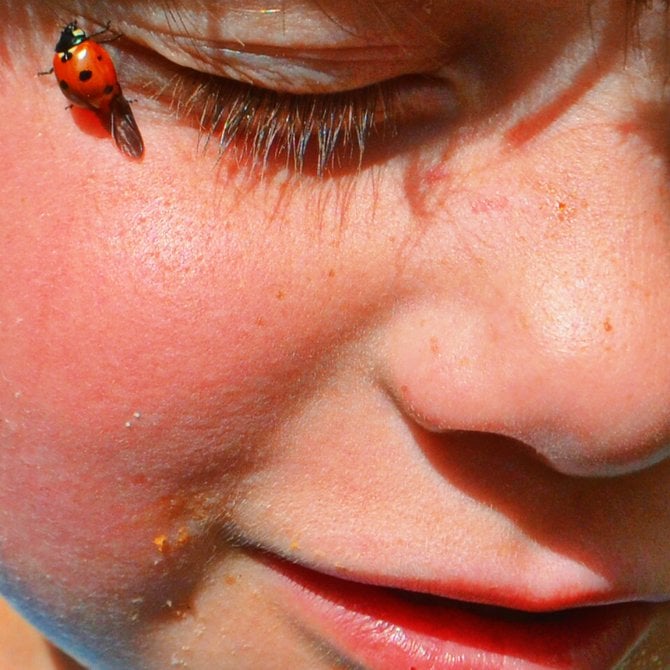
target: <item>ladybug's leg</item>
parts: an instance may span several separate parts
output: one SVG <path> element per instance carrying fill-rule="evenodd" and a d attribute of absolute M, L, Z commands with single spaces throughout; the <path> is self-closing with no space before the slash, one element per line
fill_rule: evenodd
<path fill-rule="evenodd" d="M 113 36 L 106 39 L 100 40 L 100 39 L 95 41 L 101 44 L 104 44 L 115 40 L 122 36 L 122 33 L 118 33 L 110 29 L 111 23 L 109 19 L 104 28 L 91 34 L 88 38 L 93 38 L 97 36 L 102 35 L 106 33 L 113 33 Z"/>
<path fill-rule="evenodd" d="M 91 34 L 89 37 L 90 38 L 103 34 L 107 32 L 112 32 L 110 28 L 111 24 L 111 20 L 108 20 L 105 25 L 102 29 Z"/>
<path fill-rule="evenodd" d="M 44 75 L 50 75 L 53 73 L 54 69 L 53 67 L 46 71 L 39 71 L 38 70 L 37 75 L 41 76 Z"/>

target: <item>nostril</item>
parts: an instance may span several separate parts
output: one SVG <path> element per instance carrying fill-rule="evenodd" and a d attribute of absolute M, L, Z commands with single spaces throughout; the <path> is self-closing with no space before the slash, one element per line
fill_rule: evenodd
<path fill-rule="evenodd" d="M 528 375 L 528 369 L 519 369 L 511 379 L 499 374 L 494 361 L 480 369 L 480 376 L 458 376 L 450 369 L 442 370 L 432 366 L 407 368 L 386 387 L 400 412 L 428 434 L 444 435 L 443 442 L 483 443 L 481 438 L 464 440 L 463 435 L 494 435 L 505 442 L 505 451 L 519 451 L 557 472 L 574 477 L 618 477 L 650 468 L 670 458 L 670 415 L 666 390 L 651 393 L 641 385 L 626 390 L 621 384 L 593 385 L 592 376 L 572 374 L 572 379 L 567 381 L 559 374 Z M 575 393 L 575 387 L 592 388 L 591 392 Z"/>
<path fill-rule="evenodd" d="M 670 457 L 670 441 L 651 439 L 647 435 L 640 436 L 622 437 L 622 441 L 609 442 L 605 440 L 572 438 L 564 436 L 539 435 L 535 442 L 542 451 L 547 462 L 556 470 L 568 475 L 582 477 L 614 477 L 623 476 L 653 467 Z"/>
<path fill-rule="evenodd" d="M 640 304 L 640 317 L 595 320 L 583 295 L 563 291 L 553 283 L 551 291 L 545 287 L 541 304 L 529 304 L 532 295 L 521 295 L 516 306 L 503 298 L 500 310 L 490 303 L 490 295 L 474 296 L 467 303 L 446 293 L 398 312 L 387 331 L 380 376 L 398 411 L 430 433 L 453 433 L 457 431 L 494 434 L 525 444 L 535 453 L 538 461 L 561 473 L 576 477 L 617 477 L 652 467 L 670 457 L 670 347 L 648 308 Z M 595 293 L 611 299 L 618 286 L 602 285 Z"/>
<path fill-rule="evenodd" d="M 647 435 L 627 437 L 623 435 L 610 441 L 590 435 L 577 436 L 566 427 L 562 430 L 550 430 L 545 427 L 535 427 L 518 425 L 508 426 L 502 431 L 455 429 L 445 429 L 435 430 L 435 426 L 426 425 L 416 416 L 410 420 L 416 425 L 412 430 L 417 444 L 421 445 L 432 464 L 437 467 L 455 451 L 460 452 L 482 473 L 494 471 L 500 474 L 517 471 L 521 465 L 527 471 L 531 470 L 536 474 L 543 470 L 550 470 L 557 474 L 571 477 L 592 478 L 604 478 L 624 476 L 650 468 L 670 458 L 670 440 Z"/>

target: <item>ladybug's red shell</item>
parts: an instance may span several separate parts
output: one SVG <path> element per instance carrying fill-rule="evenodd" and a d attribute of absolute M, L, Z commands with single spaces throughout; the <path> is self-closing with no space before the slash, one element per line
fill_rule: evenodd
<path fill-rule="evenodd" d="M 114 65 L 111 58 L 104 47 L 87 37 L 83 31 L 70 24 L 64 31 L 57 49 L 53 61 L 54 72 L 64 95 L 75 105 L 108 112 L 112 99 L 121 92 Z"/>
<path fill-rule="evenodd" d="M 78 106 L 99 109 L 104 111 L 108 110 L 112 99 L 121 92 L 114 65 L 106 50 L 99 44 L 91 40 L 87 40 L 67 51 L 69 58 L 63 60 L 63 54 L 56 53 L 53 63 L 54 71 L 62 91 L 67 98 L 74 104 Z"/>
<path fill-rule="evenodd" d="M 125 154 L 134 158 L 140 158 L 144 151 L 144 144 L 130 105 L 123 95 L 112 59 L 101 44 L 91 39 L 74 21 L 64 28 L 55 49 L 56 53 L 53 60 L 53 70 L 63 93 L 74 105 L 93 110 L 110 131 L 119 149 Z M 95 35 L 108 31 L 108 27 Z"/>

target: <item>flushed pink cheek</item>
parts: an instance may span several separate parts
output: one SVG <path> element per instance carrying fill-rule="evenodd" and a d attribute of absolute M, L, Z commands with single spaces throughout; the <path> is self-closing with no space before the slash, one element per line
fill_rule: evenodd
<path fill-rule="evenodd" d="M 184 204 L 192 201 L 177 188 L 166 198 L 162 178 L 134 185 L 131 173 L 111 185 L 100 176 L 81 175 L 74 191 L 72 181 L 49 185 L 45 174 L 36 197 L 25 201 L 19 218 L 16 212 L 3 214 L 3 263 L 0 268 L 1 380 L 0 514 L 4 530 L 0 551 L 3 564 L 21 573 L 48 574 L 82 593 L 118 588 L 120 574 L 126 582 L 170 553 L 187 545 L 223 516 L 237 484 L 258 462 L 249 445 L 258 442 L 283 407 L 276 394 L 297 378 L 301 358 L 290 355 L 290 347 L 309 346 L 280 262 L 276 271 L 257 272 L 259 260 L 244 239 L 246 220 L 214 221 Z M 92 163 L 91 172 L 105 168 Z M 226 223 L 235 231 L 226 235 Z"/>

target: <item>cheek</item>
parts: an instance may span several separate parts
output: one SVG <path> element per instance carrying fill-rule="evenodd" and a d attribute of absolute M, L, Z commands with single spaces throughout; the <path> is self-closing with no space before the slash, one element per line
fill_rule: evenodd
<path fill-rule="evenodd" d="M 196 134 L 155 122 L 143 124 L 141 107 L 135 109 L 148 151 L 141 163 L 120 156 L 111 139 L 79 123 L 81 114 L 64 111 L 61 93 L 54 88 L 47 105 L 42 91 L 17 111 L 25 126 L 0 128 L 0 140 L 17 161 L 0 165 L 0 179 L 10 194 L 0 215 L 3 261 L 0 265 L 0 488 L 0 576 L 27 585 L 53 618 L 80 598 L 106 613 L 110 595 L 127 595 L 180 582 L 181 570 L 171 559 L 177 553 L 192 579 L 202 570 L 231 508 L 269 458 L 269 435 L 300 403 L 325 367 L 324 359 L 376 310 L 393 265 L 386 261 L 395 248 L 392 242 L 376 242 L 377 263 L 370 263 L 371 234 L 342 225 L 344 205 L 332 194 L 333 184 L 291 197 L 300 186 L 268 178 L 261 183 L 196 154 Z M 357 198 L 356 217 L 368 222 L 370 202 Z"/>
<path fill-rule="evenodd" d="M 322 292 L 333 290 L 326 259 L 310 253 L 290 235 L 271 234 L 264 211 L 254 211 L 238 185 L 220 198 L 212 188 L 216 176 L 213 162 L 158 150 L 140 165 L 123 159 L 108 138 L 78 138 L 90 149 L 77 161 L 54 168 L 39 159 L 45 149 L 35 142 L 17 152 L 23 162 L 2 175 L 11 195 L 0 217 L 4 261 L 0 266 L 0 402 L 2 409 L 0 471 L 1 548 L 4 565 L 22 565 L 30 555 L 34 572 L 77 577 L 70 586 L 76 592 L 115 586 L 120 570 L 131 581 L 129 570 L 146 570 L 169 543 L 182 542 L 224 509 L 238 482 L 260 457 L 245 446 L 260 441 L 275 417 L 286 411 L 286 390 L 299 383 L 305 352 L 314 348 L 332 314 L 317 318 L 303 286 L 310 281 Z M 58 157 L 66 153 L 55 135 L 46 134 Z M 148 129 L 146 146 L 161 146 L 155 129 Z"/>
<path fill-rule="evenodd" d="M 0 163 L 0 180 L 8 196 L 0 213 L 1 254 L 0 277 L 0 581 L 29 586 L 21 598 L 37 597 L 53 621 L 80 598 L 105 613 L 112 593 L 132 597 L 152 583 L 159 592 L 165 580 L 180 581 L 179 567 L 165 564 L 177 552 L 193 577 L 204 564 L 201 551 L 212 551 L 212 534 L 226 525 L 228 511 L 267 457 L 267 434 L 295 409 L 325 355 L 363 321 L 378 301 L 388 262 L 371 268 L 368 241 L 341 227 L 341 217 L 333 212 L 330 226 L 323 218 L 329 196 L 291 199 L 271 177 L 260 183 L 196 155 L 196 136 L 192 131 L 143 122 L 141 106 L 135 110 L 148 150 L 141 163 L 121 157 L 109 136 L 87 126 L 81 112 L 67 112 L 58 88 L 39 79 L 33 95 L 19 96 L 14 124 L 0 126 L 0 141 L 15 161 Z M 362 204 L 356 205 L 359 218 L 370 219 Z M 390 253 L 390 243 L 378 255 Z"/>

